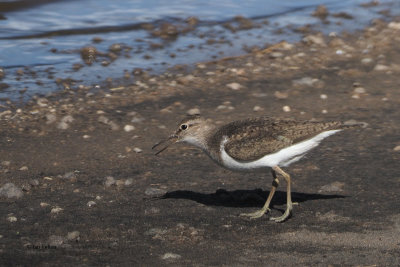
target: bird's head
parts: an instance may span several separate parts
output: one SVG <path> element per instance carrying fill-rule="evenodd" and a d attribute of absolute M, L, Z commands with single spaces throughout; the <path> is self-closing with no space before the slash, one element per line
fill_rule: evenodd
<path fill-rule="evenodd" d="M 197 113 L 196 115 L 192 115 L 188 116 L 180 122 L 176 131 L 167 138 L 159 142 L 152 147 L 152 150 L 162 145 L 162 148 L 157 151 L 156 155 L 160 153 L 166 149 L 169 145 L 179 142 L 187 142 L 202 148 L 204 147 L 204 136 L 207 131 L 210 127 L 209 123 L 204 118 L 200 117 Z"/>

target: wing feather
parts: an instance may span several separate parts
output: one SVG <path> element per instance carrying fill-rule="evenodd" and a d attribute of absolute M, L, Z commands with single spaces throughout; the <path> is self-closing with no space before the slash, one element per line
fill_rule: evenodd
<path fill-rule="evenodd" d="M 218 136 L 227 136 L 229 141 L 225 143 L 224 148 L 228 155 L 239 161 L 249 161 L 256 160 L 268 154 L 274 153 L 286 147 L 308 139 L 324 131 L 335 129 L 340 129 L 342 124 L 339 122 L 321 122 L 299 121 L 275 119 L 264 117 L 254 119 L 229 123 L 221 128 Z"/>

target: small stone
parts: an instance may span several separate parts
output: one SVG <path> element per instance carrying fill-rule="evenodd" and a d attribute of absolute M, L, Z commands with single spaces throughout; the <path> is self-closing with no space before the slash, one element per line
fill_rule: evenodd
<path fill-rule="evenodd" d="M 125 186 L 129 186 L 133 184 L 133 179 L 132 178 L 128 178 L 127 180 L 126 178 L 125 185 Z"/>
<path fill-rule="evenodd" d="M 116 180 L 111 176 L 107 176 L 106 179 L 105 183 L 104 183 L 106 187 L 110 187 L 110 186 L 115 184 L 116 182 Z"/>
<path fill-rule="evenodd" d="M 283 57 L 283 53 L 279 52 L 273 52 L 269 54 L 270 58 L 273 58 L 274 59 Z"/>
<path fill-rule="evenodd" d="M 67 237 L 67 239 L 71 241 L 72 240 L 79 240 L 80 232 L 78 231 L 71 231 L 73 232 L 68 232 Z"/>
<path fill-rule="evenodd" d="M 88 135 L 83 135 L 84 140 L 85 139 L 88 139 L 92 136 Z"/>
<path fill-rule="evenodd" d="M 121 179 L 117 179 L 119 180 L 116 180 L 116 184 L 117 186 L 121 186 L 125 184 L 125 181 Z"/>
<path fill-rule="evenodd" d="M 141 151 L 143 150 L 137 147 L 136 147 L 132 149 L 134 150 L 134 152 L 139 153 L 143 152 Z"/>
<path fill-rule="evenodd" d="M 87 204 L 88 207 L 91 207 L 97 204 L 96 203 L 95 201 L 89 201 Z"/>
<path fill-rule="evenodd" d="M 54 247 L 60 246 L 65 242 L 65 238 L 61 236 L 55 235 L 51 235 L 48 240 L 48 244 L 51 246 L 56 246 Z"/>
<path fill-rule="evenodd" d="M 71 115 L 67 115 L 63 117 L 60 122 L 57 126 L 58 129 L 65 130 L 69 128 L 69 124 L 73 122 L 74 120 L 74 119 Z"/>
<path fill-rule="evenodd" d="M 11 163 L 10 161 L 2 161 L 1 164 L 2 166 L 9 167 Z"/>
<path fill-rule="evenodd" d="M 263 108 L 259 106 L 254 106 L 253 111 L 257 112 L 263 110 Z"/>
<path fill-rule="evenodd" d="M 361 61 L 362 64 L 367 65 L 372 63 L 373 61 L 373 59 L 369 58 L 363 58 Z"/>
<path fill-rule="evenodd" d="M 198 108 L 191 108 L 193 109 L 189 109 L 187 112 L 188 115 L 195 115 L 200 114 L 200 109 Z"/>
<path fill-rule="evenodd" d="M 147 188 L 145 191 L 145 193 L 146 195 L 155 197 L 156 196 L 161 196 L 165 194 L 166 192 L 167 191 L 162 189 L 156 188 Z"/>
<path fill-rule="evenodd" d="M 309 35 L 303 38 L 303 42 L 304 42 L 310 45 L 314 44 L 317 45 L 322 46 L 326 46 L 326 44 L 322 36 L 323 35 Z"/>
<path fill-rule="evenodd" d="M 9 216 L 8 218 L 7 216 L 7 220 L 10 222 L 16 222 L 18 220 L 17 217 L 13 216 Z"/>
<path fill-rule="evenodd" d="M 397 152 L 400 151 L 400 145 L 399 145 L 395 147 L 392 149 Z"/>
<path fill-rule="evenodd" d="M 284 112 L 290 112 L 291 110 L 292 109 L 288 106 L 283 106 L 283 108 L 282 108 Z"/>
<path fill-rule="evenodd" d="M 388 28 L 396 30 L 400 30 L 400 22 L 391 22 L 388 24 Z"/>
<path fill-rule="evenodd" d="M 55 122 L 57 118 L 56 115 L 52 114 L 47 114 L 46 117 L 46 124 L 51 124 Z"/>
<path fill-rule="evenodd" d="M 73 171 L 69 172 L 68 172 L 61 176 L 62 179 L 69 180 L 71 182 L 75 182 L 77 181 L 77 177 L 75 172 Z"/>
<path fill-rule="evenodd" d="M 33 186 L 38 186 L 40 183 L 38 179 L 30 179 L 29 182 L 30 185 Z"/>
<path fill-rule="evenodd" d="M 366 92 L 365 88 L 361 87 L 357 87 L 354 89 L 354 93 L 359 94 L 365 94 Z"/>
<path fill-rule="evenodd" d="M 28 169 L 28 167 L 26 166 L 21 167 L 19 170 L 22 171 L 27 171 Z"/>
<path fill-rule="evenodd" d="M 324 108 L 321 112 L 324 114 L 327 114 L 329 112 L 325 109 Z"/>
<path fill-rule="evenodd" d="M 317 79 L 309 77 L 302 77 L 304 78 L 293 80 L 292 83 L 293 85 L 298 86 L 312 86 L 320 81 Z"/>
<path fill-rule="evenodd" d="M 238 83 L 234 82 L 235 83 L 230 83 L 226 85 L 227 87 L 233 90 L 240 90 L 242 87 L 243 86 Z"/>
<path fill-rule="evenodd" d="M 318 17 L 323 20 L 327 18 L 326 17 L 330 14 L 329 13 L 325 5 L 319 5 L 314 11 L 312 14 L 312 16 Z"/>
<path fill-rule="evenodd" d="M 337 181 L 323 186 L 322 186 L 318 192 L 320 193 L 323 192 L 342 192 L 345 184 L 343 182 L 339 182 Z"/>
<path fill-rule="evenodd" d="M 132 125 L 125 125 L 124 127 L 124 131 L 126 132 L 130 132 L 136 129 L 135 128 L 133 125 Z"/>
<path fill-rule="evenodd" d="M 63 208 L 61 208 L 57 206 L 51 209 L 51 213 L 55 214 L 60 212 L 63 211 Z"/>
<path fill-rule="evenodd" d="M 12 183 L 5 183 L 0 189 L 0 197 L 13 198 L 21 198 L 23 195 L 23 193 L 21 189 Z"/>
<path fill-rule="evenodd" d="M 41 107 L 47 107 L 48 105 L 48 100 L 45 98 L 41 98 L 37 99 L 37 104 Z"/>
<path fill-rule="evenodd" d="M 390 69 L 388 66 L 381 64 L 377 64 L 374 68 L 375 71 L 386 71 Z"/>
<path fill-rule="evenodd" d="M 145 210 L 145 213 L 146 215 L 151 214 L 156 214 L 160 213 L 160 209 L 155 207 L 151 207 L 151 208 Z"/>
<path fill-rule="evenodd" d="M 324 100 L 328 98 L 329 97 L 325 94 L 321 94 L 320 97 L 320 98 Z"/>
<path fill-rule="evenodd" d="M 49 204 L 44 202 L 41 202 L 40 205 L 42 208 L 50 206 L 49 205 Z"/>
<path fill-rule="evenodd" d="M 274 96 L 278 99 L 287 99 L 289 95 L 287 94 L 289 93 L 285 92 L 275 91 Z"/>
<path fill-rule="evenodd" d="M 178 254 L 170 253 L 166 253 L 160 258 L 164 260 L 175 259 L 180 259 L 182 256 Z"/>

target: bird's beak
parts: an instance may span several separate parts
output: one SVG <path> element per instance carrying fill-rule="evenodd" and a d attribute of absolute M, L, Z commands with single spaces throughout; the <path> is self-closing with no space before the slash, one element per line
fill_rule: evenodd
<path fill-rule="evenodd" d="M 156 152 L 155 155 L 157 155 L 165 150 L 169 146 L 174 143 L 178 141 L 178 136 L 174 134 L 163 140 L 162 140 L 154 145 L 152 148 L 153 149 L 161 145 L 164 145 L 161 149 Z"/>

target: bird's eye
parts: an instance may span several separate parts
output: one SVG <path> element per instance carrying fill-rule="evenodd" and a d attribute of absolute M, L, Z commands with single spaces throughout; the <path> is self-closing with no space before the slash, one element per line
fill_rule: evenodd
<path fill-rule="evenodd" d="M 189 127 L 188 126 L 187 124 L 183 124 L 180 126 L 181 130 L 185 130 Z"/>

